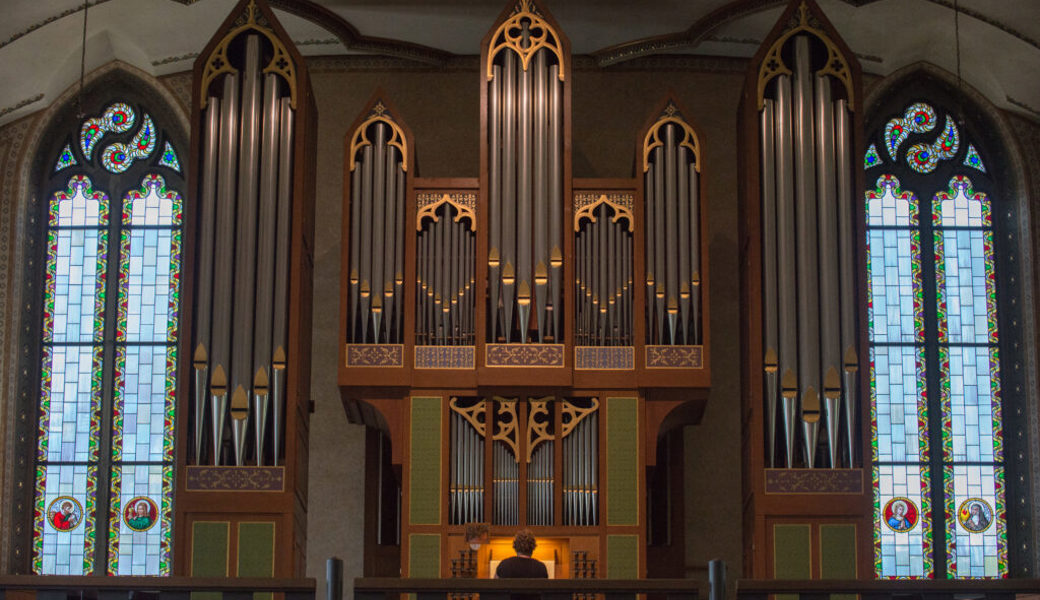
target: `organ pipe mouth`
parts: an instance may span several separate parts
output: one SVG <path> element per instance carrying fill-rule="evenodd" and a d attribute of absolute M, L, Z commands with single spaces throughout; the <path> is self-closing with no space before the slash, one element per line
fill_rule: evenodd
<path fill-rule="evenodd" d="M 807 423 L 817 423 L 820 418 L 820 404 L 819 397 L 815 389 L 810 386 L 807 390 L 803 397 L 802 406 L 802 419 Z"/>
<path fill-rule="evenodd" d="M 227 390 L 227 381 L 225 372 L 222 365 L 218 365 L 214 368 L 211 380 L 210 389 L 212 394 L 216 396 L 222 396 L 226 394 Z"/>
<path fill-rule="evenodd" d="M 257 371 L 255 375 L 253 384 L 254 392 L 258 394 L 266 394 L 268 389 L 268 379 L 265 367 L 260 367 Z"/>
<path fill-rule="evenodd" d="M 499 252 L 497 248 L 491 248 L 488 257 L 488 264 L 490 268 L 496 268 L 500 266 L 500 259 Z"/>
<path fill-rule="evenodd" d="M 240 420 L 248 417 L 248 404 L 247 395 L 243 387 L 239 384 L 236 388 L 232 396 L 231 403 L 231 416 L 233 419 Z"/>
<path fill-rule="evenodd" d="M 203 344 L 199 343 L 195 351 L 193 360 L 193 364 L 196 369 L 200 369 L 205 368 L 208 361 L 208 357 Z"/>

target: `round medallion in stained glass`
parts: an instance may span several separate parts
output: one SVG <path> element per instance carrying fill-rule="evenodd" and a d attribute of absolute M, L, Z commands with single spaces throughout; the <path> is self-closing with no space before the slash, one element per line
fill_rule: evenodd
<path fill-rule="evenodd" d="M 61 532 L 68 532 L 76 529 L 82 520 L 83 516 L 83 510 L 81 505 L 78 500 L 71 496 L 59 496 L 52 501 L 47 510 L 47 523 L 55 530 Z"/>
<path fill-rule="evenodd" d="M 884 507 L 883 516 L 883 521 L 890 530 L 899 533 L 906 532 L 914 528 L 918 521 L 919 516 L 919 512 L 915 503 L 908 498 L 902 497 L 897 497 L 889 500 Z"/>
<path fill-rule="evenodd" d="M 904 118 L 904 122 L 909 129 L 916 133 L 923 133 L 933 129 L 936 122 L 936 113 L 932 107 L 924 103 L 914 103 L 905 111 Z"/>
<path fill-rule="evenodd" d="M 139 496 L 132 499 L 127 503 L 123 513 L 123 518 L 124 522 L 130 530 L 141 532 L 149 530 L 154 526 L 158 519 L 158 509 L 155 502 L 151 499 L 145 496 Z"/>
<path fill-rule="evenodd" d="M 932 172 L 936 168 L 939 158 L 939 154 L 935 152 L 931 144 L 916 144 L 908 149 L 906 160 L 910 167 L 915 171 L 923 174 Z"/>
<path fill-rule="evenodd" d="M 118 143 L 108 146 L 102 156 L 102 163 L 105 168 L 111 172 L 116 173 L 120 173 L 125 171 L 130 167 L 133 162 L 133 158 L 129 155 L 127 145 Z"/>
<path fill-rule="evenodd" d="M 124 132 L 130 129 L 133 125 L 136 118 L 136 114 L 130 106 L 124 103 L 115 103 L 108 108 L 104 114 L 104 118 L 108 125 L 109 131 L 116 133 Z"/>
<path fill-rule="evenodd" d="M 957 519 L 962 528 L 971 533 L 981 533 L 986 531 L 992 526 L 993 518 L 993 510 L 986 500 L 979 498 L 969 498 L 961 503 L 957 515 Z"/>

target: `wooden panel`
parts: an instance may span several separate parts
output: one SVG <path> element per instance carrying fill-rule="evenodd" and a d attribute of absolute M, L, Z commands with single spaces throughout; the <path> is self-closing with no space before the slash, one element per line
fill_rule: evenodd
<path fill-rule="evenodd" d="M 639 480 L 639 460 L 638 443 L 639 433 L 638 398 L 606 398 L 607 452 L 607 476 L 606 485 L 607 525 L 637 525 L 639 516 L 638 501 L 640 491 Z"/>
<path fill-rule="evenodd" d="M 773 534 L 774 568 L 773 576 L 777 579 L 811 579 L 811 562 L 810 558 L 811 546 L 811 526 L 807 524 L 775 524 Z"/>
<path fill-rule="evenodd" d="M 607 535 L 606 577 L 610 579 L 635 579 L 639 577 L 639 537 L 635 535 Z"/>
<path fill-rule="evenodd" d="M 438 397 L 411 397 L 409 471 L 409 521 L 411 525 L 419 524 L 436 525 L 441 523 L 441 440 L 442 398 Z"/>
<path fill-rule="evenodd" d="M 409 539 L 409 556 L 408 577 L 440 578 L 440 544 L 441 536 L 437 534 L 410 534 Z"/>

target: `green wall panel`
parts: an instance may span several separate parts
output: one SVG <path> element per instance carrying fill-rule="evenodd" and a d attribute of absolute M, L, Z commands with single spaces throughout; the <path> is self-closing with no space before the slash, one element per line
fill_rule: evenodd
<path fill-rule="evenodd" d="M 639 546 L 638 535 L 607 535 L 607 566 L 606 577 L 612 579 L 634 579 L 639 577 Z"/>
<path fill-rule="evenodd" d="M 857 575 L 856 570 L 856 526 L 852 524 L 822 524 L 820 528 L 820 571 L 822 579 L 855 579 Z"/>
<path fill-rule="evenodd" d="M 191 575 L 195 577 L 227 577 L 229 564 L 229 545 L 230 523 L 225 521 L 219 522 L 197 521 L 192 524 L 191 549 Z M 192 600 L 221 600 L 222 594 L 218 592 L 195 592 L 191 594 Z"/>
<path fill-rule="evenodd" d="M 238 524 L 238 567 L 237 576 L 242 577 L 274 577 L 274 558 L 275 526 L 274 522 L 243 522 Z"/>
<path fill-rule="evenodd" d="M 852 524 L 822 524 L 820 528 L 820 571 L 822 579 L 856 579 L 857 575 L 856 558 L 856 526 Z M 856 594 L 831 594 L 831 600 L 856 600 Z"/>
<path fill-rule="evenodd" d="M 418 578 L 440 578 L 440 534 L 410 534 L 409 539 L 409 577 Z"/>
<path fill-rule="evenodd" d="M 606 463 L 607 478 L 606 485 L 607 525 L 638 525 L 639 471 L 638 438 L 639 426 L 637 398 L 606 398 Z"/>
<path fill-rule="evenodd" d="M 778 524 L 774 526 L 774 550 L 773 554 L 774 562 L 774 579 L 811 579 L 811 552 L 810 548 L 811 527 L 807 524 L 782 525 Z"/>
<path fill-rule="evenodd" d="M 229 527 L 229 522 L 217 522 L 195 521 L 192 527 L 191 575 L 199 577 L 223 577 L 228 575 Z"/>
<path fill-rule="evenodd" d="M 438 397 L 412 397 L 411 401 L 410 424 L 409 485 L 409 523 L 414 524 L 425 524 L 436 525 L 440 524 L 441 504 L 441 439 L 442 398 Z"/>

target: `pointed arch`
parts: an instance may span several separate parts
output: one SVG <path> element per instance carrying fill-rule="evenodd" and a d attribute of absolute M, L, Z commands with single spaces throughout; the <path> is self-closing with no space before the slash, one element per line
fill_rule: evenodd
<path fill-rule="evenodd" d="M 920 240 L 919 276 L 921 308 L 913 341 L 875 350 L 871 379 L 887 377 L 882 353 L 912 352 L 920 366 L 919 374 L 907 374 L 920 388 L 925 418 L 911 427 L 931 440 L 907 458 L 922 475 L 921 502 L 932 507 L 928 536 L 909 544 L 923 549 L 924 562 L 914 571 L 901 571 L 884 557 L 911 532 L 892 534 L 884 523 L 883 509 L 893 501 L 880 489 L 875 494 L 875 565 L 878 576 L 923 576 L 970 577 L 1021 576 L 1035 568 L 1035 491 L 1038 483 L 1029 466 L 1036 460 L 1035 431 L 1028 425 L 1037 419 L 1037 409 L 1022 392 L 1036 386 L 1036 359 L 1030 343 L 1035 327 L 1032 314 L 1019 308 L 1029 291 L 1020 282 L 1033 280 L 1030 206 L 1021 151 L 1005 115 L 976 91 L 937 66 L 921 61 L 897 71 L 874 86 L 865 97 L 866 147 L 878 147 L 876 159 L 865 164 L 868 186 L 879 177 L 898 176 L 904 190 L 920 198 L 921 226 L 878 228 L 871 213 L 867 237 L 883 252 L 879 235 L 908 235 Z M 960 513 L 970 508 L 975 501 L 996 525 L 984 531 L 967 523 Z M 891 132 L 905 122 L 908 107 L 922 107 L 927 113 L 922 123 L 897 136 Z M 958 204 L 969 211 L 980 208 L 983 218 L 952 222 L 947 211 Z M 965 412 L 996 424 L 976 432 L 963 421 Z M 873 401 L 875 412 L 897 395 L 881 385 Z M 868 285 L 876 289 L 881 279 L 869 269 L 873 261 L 887 260 L 872 249 L 867 267 Z M 892 456 L 875 456 L 875 470 L 895 470 Z M 952 130 L 959 136 L 959 146 L 937 146 Z M 968 490 L 964 481 L 973 469 L 982 486 Z M 912 159 L 930 148 L 938 151 L 927 164 Z M 889 340 L 871 330 L 872 349 Z M 888 434 L 883 423 L 873 430 L 877 440 Z M 979 455 L 965 456 L 964 447 L 977 446 Z M 985 554 L 987 561 L 976 561 L 969 553 Z M 976 371 L 978 380 L 967 382 L 963 379 Z M 880 148 L 888 139 L 891 151 Z M 980 314 L 967 319 L 965 311 Z"/>
<path fill-rule="evenodd" d="M 18 357 L 11 391 L 4 396 L 15 399 L 3 407 L 5 421 L 16 425 L 12 475 L 3 496 L 14 531 L 5 541 L 12 557 L 8 568 L 14 572 L 42 571 L 41 563 L 34 558 L 34 529 L 39 533 L 42 523 L 33 517 L 34 509 L 51 498 L 34 470 L 41 447 L 36 444 L 41 388 L 42 318 L 43 270 L 53 262 L 50 238 L 61 243 L 61 231 L 49 227 L 48 212 L 70 182 L 84 177 L 113 204 L 107 222 L 116 230 L 106 229 L 108 256 L 103 272 L 108 281 L 107 304 L 98 306 L 106 326 L 102 335 L 116 335 L 117 322 L 128 313 L 116 306 L 119 295 L 135 294 L 130 256 L 137 256 L 145 234 L 123 216 L 121 208 L 136 189 L 145 202 L 164 202 L 159 196 L 179 202 L 186 192 L 183 169 L 174 168 L 177 154 L 186 159 L 189 148 L 185 110 L 166 86 L 145 72 L 121 61 L 114 61 L 86 75 L 81 93 L 79 84 L 70 87 L 47 108 L 33 118 L 27 130 L 16 181 L 16 241 L 12 264 L 16 265 L 9 297 L 23 328 L 7 342 L 6 356 Z M 112 496 L 107 487 L 91 501 L 101 503 L 93 522 L 105 532 L 96 539 L 94 555 L 83 562 L 97 573 L 118 572 L 118 545 L 112 544 L 114 554 L 106 554 L 107 532 L 122 527 L 118 505 L 125 500 L 118 491 Z M 122 101 L 129 101 L 135 122 L 114 129 L 97 144 L 89 162 L 78 147 L 82 121 L 99 116 Z M 163 552 L 169 552 L 171 490 L 156 492 L 153 537 L 166 539 Z M 112 406 L 112 389 L 121 389 L 122 380 L 101 374 L 98 381 L 101 406 Z M 180 225 L 164 224 L 149 232 L 166 241 L 166 251 L 180 252 L 175 247 Z M 106 359 L 111 363 L 138 355 L 132 333 L 121 350 Z M 156 374 L 167 382 L 158 384 L 157 398 L 167 397 L 172 412 L 172 379 Z M 154 196 L 144 183 L 154 177 L 162 180 L 161 193 Z M 172 435 L 172 413 L 160 412 L 156 423 L 161 431 L 166 417 Z M 176 310 L 163 305 L 156 310 L 175 320 L 171 331 L 176 332 Z M 177 264 L 162 266 L 158 267 L 176 280 Z M 100 431 L 112 431 L 108 417 L 96 423 Z M 171 452 L 163 468 L 172 480 L 173 466 Z M 173 288 L 160 286 L 158 295 L 168 299 Z M 105 477 L 118 482 L 121 467 Z M 70 161 L 55 162 L 68 148 Z M 152 571 L 156 574 L 164 571 L 157 560 Z M 125 388 L 124 400 L 138 393 Z M 99 450 L 110 450 L 111 440 L 105 442 Z M 168 329 L 165 316 L 161 329 L 164 336 Z M 122 458 L 136 460 L 130 450 Z M 106 154 L 107 169 L 99 155 Z M 155 358 L 159 363 L 166 365 L 166 358 Z M 132 552 L 132 542 L 123 547 Z"/>

